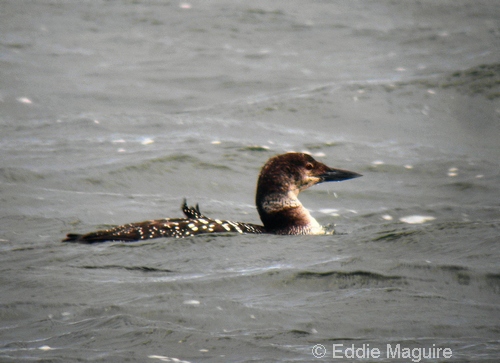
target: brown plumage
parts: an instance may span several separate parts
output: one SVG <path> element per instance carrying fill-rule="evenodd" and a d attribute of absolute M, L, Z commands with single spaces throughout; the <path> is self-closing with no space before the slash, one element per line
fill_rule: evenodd
<path fill-rule="evenodd" d="M 288 153 L 273 157 L 264 165 L 260 173 L 257 185 L 256 202 L 258 212 L 264 226 L 209 218 L 201 214 L 199 207 L 188 207 L 184 199 L 182 210 L 187 218 L 170 218 L 133 223 L 85 234 L 69 234 L 62 242 L 94 243 L 108 241 L 135 241 L 163 237 L 183 238 L 204 233 L 213 233 L 230 232 L 259 234 L 264 233 L 291 235 L 304 234 L 320 234 L 325 233 L 323 228 L 319 224 L 302 205 L 298 199 L 299 192 L 321 182 L 340 181 L 355 178 L 362 175 L 350 171 L 331 168 L 304 153 Z"/>

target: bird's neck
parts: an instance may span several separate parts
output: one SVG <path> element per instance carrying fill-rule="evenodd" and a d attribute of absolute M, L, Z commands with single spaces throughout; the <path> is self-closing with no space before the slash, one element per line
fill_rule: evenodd
<path fill-rule="evenodd" d="M 268 193 L 257 193 L 257 208 L 261 219 L 266 230 L 271 233 L 280 234 L 290 234 L 294 235 L 305 234 L 323 234 L 324 230 L 321 226 L 311 215 L 298 199 L 298 189 L 291 189 L 285 192 L 280 192 L 276 191 Z"/>

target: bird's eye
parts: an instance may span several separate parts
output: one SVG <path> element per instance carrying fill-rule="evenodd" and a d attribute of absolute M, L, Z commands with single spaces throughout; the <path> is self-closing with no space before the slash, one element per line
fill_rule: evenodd
<path fill-rule="evenodd" d="M 311 163 L 307 163 L 305 167 L 307 170 L 312 170 L 313 168 L 313 164 Z"/>

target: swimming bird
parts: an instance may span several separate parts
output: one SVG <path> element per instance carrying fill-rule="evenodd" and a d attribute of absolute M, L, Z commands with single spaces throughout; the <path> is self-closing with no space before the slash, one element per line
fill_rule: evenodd
<path fill-rule="evenodd" d="M 95 243 L 109 241 L 137 241 L 163 237 L 182 238 L 205 233 L 214 233 L 229 232 L 259 234 L 263 233 L 285 235 L 301 235 L 324 234 L 325 230 L 311 215 L 298 199 L 300 192 L 316 184 L 327 182 L 341 181 L 361 177 L 358 173 L 329 167 L 305 153 L 287 153 L 271 157 L 262 168 L 257 182 L 256 201 L 257 210 L 263 225 L 215 219 L 204 216 L 200 211 L 199 206 L 188 207 L 185 199 L 181 207 L 186 218 L 169 218 L 126 224 L 105 230 L 101 230 L 84 234 L 68 234 L 63 242 Z"/>

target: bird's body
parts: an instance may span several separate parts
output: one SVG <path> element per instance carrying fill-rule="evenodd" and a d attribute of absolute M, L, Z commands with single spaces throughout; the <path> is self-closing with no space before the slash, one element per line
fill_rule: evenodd
<path fill-rule="evenodd" d="M 168 218 L 128 224 L 85 234 L 68 234 L 63 241 L 68 242 L 94 243 L 108 241 L 136 241 L 162 237 L 182 238 L 205 233 L 215 233 L 228 232 L 260 234 L 264 233 L 290 235 L 325 234 L 324 229 L 310 214 L 298 199 L 299 192 L 321 182 L 340 181 L 355 178 L 362 175 L 350 171 L 331 168 L 304 153 L 288 153 L 273 157 L 263 166 L 258 180 L 256 198 L 256 206 L 264 226 L 247 223 L 229 221 L 209 218 L 201 214 L 199 207 L 188 207 L 185 200 L 182 207 L 186 218 Z"/>

